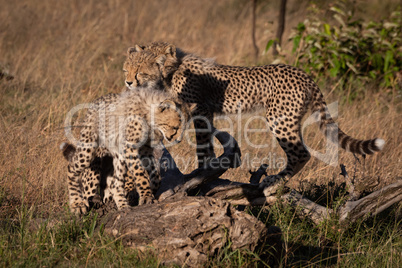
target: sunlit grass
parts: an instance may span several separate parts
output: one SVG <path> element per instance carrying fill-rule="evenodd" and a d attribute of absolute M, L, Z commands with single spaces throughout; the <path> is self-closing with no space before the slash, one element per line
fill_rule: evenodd
<path fill-rule="evenodd" d="M 135 44 L 153 41 L 166 41 L 205 57 L 215 57 L 220 64 L 253 65 L 250 32 L 249 5 L 247 1 L 195 1 L 190 0 L 160 1 L 36 1 L 0 1 L 0 67 L 6 65 L 14 80 L 0 79 L 0 266 L 131 266 L 157 267 L 159 263 L 153 255 L 142 254 L 124 247 L 120 243 L 93 230 L 94 216 L 78 220 L 69 216 L 67 202 L 66 162 L 58 149 L 64 139 L 64 122 L 67 112 L 77 104 L 88 102 L 106 93 L 122 91 L 124 84 L 122 66 L 127 48 Z M 335 221 L 314 227 L 309 221 L 298 219 L 290 208 L 279 204 L 271 209 L 254 211 L 267 224 L 281 227 L 286 251 L 281 264 L 292 266 L 317 266 L 321 265 L 395 267 L 401 262 L 400 208 L 394 207 L 376 218 L 340 231 Z M 349 103 L 348 88 L 340 95 L 337 83 L 322 80 L 320 84 L 328 103 L 339 101 L 337 120 L 344 131 L 354 137 L 364 139 L 380 137 L 387 141 L 384 150 L 359 162 L 350 154 L 339 150 L 339 163 L 344 163 L 350 175 L 356 176 L 358 184 L 364 189 L 376 189 L 393 182 L 401 176 L 402 143 L 401 126 L 401 94 L 398 88 L 364 89 L 365 95 Z M 238 117 L 230 116 L 235 137 L 240 144 L 243 156 L 243 164 L 240 168 L 228 171 L 223 177 L 231 180 L 248 181 L 249 173 L 263 163 L 269 164 L 268 174 L 276 174 L 280 169 L 280 160 L 284 158 L 284 153 L 269 132 L 249 132 L 247 141 L 243 127 L 255 115 L 263 116 L 263 111 Z M 332 166 L 313 158 L 288 184 L 298 190 L 317 184 L 330 188 L 330 182 L 343 183 L 338 165 Z M 274 34 L 276 5 L 261 1 L 257 16 L 257 43 L 262 48 Z M 212 259 L 210 265 L 216 267 L 251 266 L 261 261 L 255 253 L 234 251 L 225 248 L 216 259 Z M 195 148 L 183 142 L 170 149 L 181 170 L 186 173 L 195 168 Z M 312 125 L 304 130 L 304 140 L 312 149 L 324 151 L 325 139 L 316 126 Z M 284 37 L 304 17 L 307 4 L 294 1 L 289 4 L 290 15 Z M 377 7 L 381 4 L 381 12 L 386 15 L 394 1 L 372 1 L 376 9 L 360 11 L 363 16 L 380 16 Z M 264 130 L 264 121 L 258 119 L 250 122 L 250 128 Z M 230 129 L 228 120 L 216 120 L 216 126 L 221 129 Z M 273 60 L 270 55 L 260 56 L 259 63 L 269 63 Z M 281 60 L 292 63 L 290 53 Z M 268 253 L 269 249 L 261 248 L 259 253 Z M 267 144 L 266 148 L 256 148 L 255 144 L 262 145 Z M 292 47 L 285 42 L 284 49 Z"/>

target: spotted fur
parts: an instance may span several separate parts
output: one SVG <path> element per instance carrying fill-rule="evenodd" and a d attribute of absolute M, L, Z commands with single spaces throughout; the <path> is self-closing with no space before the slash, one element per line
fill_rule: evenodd
<path fill-rule="evenodd" d="M 202 116 L 207 120 L 194 120 L 195 129 L 204 131 L 196 133 L 199 165 L 203 165 L 213 154 L 213 149 L 209 124 L 211 124 L 215 113 L 223 113 L 228 114 L 249 111 L 257 107 L 264 107 L 269 128 L 286 154 L 288 162 L 285 168 L 276 175 L 266 177 L 263 181 L 262 186 L 266 186 L 281 179 L 287 179 L 295 175 L 310 160 L 310 154 L 304 144 L 301 133 L 301 120 L 309 108 L 317 115 L 321 131 L 331 140 L 347 151 L 363 155 L 370 154 L 381 150 L 385 143 L 383 139 L 360 140 L 350 137 L 339 128 L 330 115 L 324 98 L 320 90 L 313 80 L 302 70 L 288 65 L 276 64 L 254 67 L 226 66 L 209 59 L 204 59 L 192 54 L 180 53 L 175 54 L 168 51 L 170 56 L 177 58 L 177 68 L 169 70 L 172 81 L 164 82 L 170 94 L 179 98 L 186 102 L 197 103 L 198 107 L 193 115 Z M 136 48 L 129 50 L 129 55 L 152 52 L 156 55 L 165 55 L 164 49 L 169 45 L 165 43 L 154 43 L 140 49 Z M 135 67 L 127 64 L 126 69 L 130 72 Z M 130 78 L 126 76 L 126 83 Z M 162 71 L 165 66 L 161 65 Z M 141 72 L 141 68 L 136 70 Z"/>
<path fill-rule="evenodd" d="M 154 194 L 160 185 L 160 177 L 153 156 L 153 149 L 164 139 L 170 142 L 180 142 L 191 111 L 189 106 L 161 91 L 150 89 L 146 90 L 132 90 L 119 94 L 109 94 L 98 99 L 93 102 L 87 112 L 76 148 L 72 155 L 72 148 L 64 145 L 64 155 L 70 159 L 68 167 L 69 195 L 70 209 L 77 214 L 87 213 L 88 202 L 81 191 L 82 187 L 80 178 L 83 172 L 94 172 L 86 176 L 90 178 L 95 178 L 96 184 L 90 185 L 94 192 L 99 184 L 100 166 L 92 167 L 96 158 L 109 155 L 113 157 L 114 174 L 109 187 L 116 205 L 119 209 L 129 206 L 126 197 L 127 192 L 136 189 L 140 197 L 139 204 L 152 203 L 154 199 Z"/>
<path fill-rule="evenodd" d="M 110 189 L 113 179 L 114 172 L 113 163 L 113 159 L 110 153 L 104 148 L 99 147 L 96 151 L 94 160 L 93 160 L 88 168 L 85 168 L 81 174 L 80 183 L 80 190 L 83 196 L 83 199 L 87 209 L 90 209 L 97 206 L 102 202 L 113 201 L 113 194 Z M 76 148 L 72 143 L 63 142 L 60 146 L 60 148 L 64 157 L 67 161 L 71 161 L 76 153 Z M 138 196 L 134 196 L 133 192 L 130 192 L 131 188 L 124 188 L 130 197 L 133 196 L 133 199 L 128 198 L 128 203 L 134 205 L 138 200 Z M 125 182 L 127 179 L 127 174 L 126 176 L 124 180 Z"/>
<path fill-rule="evenodd" d="M 123 72 L 125 73 L 126 81 L 126 85 L 131 89 L 138 89 L 142 87 L 147 87 L 155 89 L 164 89 L 165 85 L 164 84 L 165 77 L 162 76 L 162 69 L 166 63 L 166 61 L 170 62 L 171 57 L 168 58 L 165 54 L 158 54 L 152 53 L 148 51 L 144 51 L 141 53 L 132 53 L 135 48 L 131 48 L 127 51 L 128 55 L 125 62 L 123 66 Z"/>

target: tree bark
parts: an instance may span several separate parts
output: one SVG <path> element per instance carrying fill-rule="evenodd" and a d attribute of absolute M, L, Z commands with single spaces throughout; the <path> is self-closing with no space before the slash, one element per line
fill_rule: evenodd
<path fill-rule="evenodd" d="M 258 59 L 259 50 L 257 45 L 256 42 L 255 32 L 256 30 L 256 12 L 257 0 L 252 0 L 252 32 L 251 30 L 252 36 L 252 42 L 254 50 L 254 56 L 256 62 Z"/>
<path fill-rule="evenodd" d="M 402 179 L 400 179 L 395 183 L 391 184 L 381 189 L 376 191 L 365 197 L 355 201 L 349 201 L 343 206 L 341 208 L 339 212 L 339 218 L 341 223 L 347 224 L 352 223 L 359 219 L 364 219 L 369 217 L 374 216 L 380 213 L 389 207 L 394 204 L 402 201 Z"/>
<path fill-rule="evenodd" d="M 160 161 L 162 180 L 162 185 L 156 196 L 160 203 L 129 208 L 121 211 L 107 209 L 107 204 L 97 210 L 103 217 L 104 232 L 117 238 L 121 238 L 125 245 L 141 250 L 152 249 L 156 251 L 161 261 L 166 264 L 175 263 L 180 265 L 199 266 L 205 264 L 206 260 L 223 248 L 229 246 L 233 249 L 244 249 L 253 250 L 261 244 L 266 243 L 276 248 L 273 260 L 279 260 L 282 251 L 281 232 L 276 226 L 268 228 L 261 222 L 247 213 L 235 209 L 233 205 L 250 206 L 272 205 L 279 201 L 284 202 L 293 207 L 296 213 L 301 217 L 310 219 L 314 224 L 320 224 L 331 216 L 337 216 L 341 224 L 347 226 L 359 219 L 370 216 L 374 216 L 390 206 L 402 200 L 402 179 L 363 198 L 356 200 L 357 196 L 354 192 L 353 182 L 349 180 L 345 167 L 341 165 L 342 174 L 346 177 L 349 187 L 353 190 L 342 207 L 336 211 L 318 204 L 304 197 L 299 193 L 282 185 L 275 184 L 267 191 L 274 194 L 268 196 L 264 196 L 265 189 L 260 188 L 259 181 L 264 174 L 267 166 L 262 166 L 255 172 L 251 172 L 250 183 L 240 183 L 218 178 L 227 170 L 240 165 L 240 150 L 235 139 L 225 132 L 216 132 L 216 138 L 224 147 L 224 153 L 204 167 L 195 170 L 189 174 L 183 175 L 178 169 L 171 155 L 164 149 L 155 154 Z M 195 194 L 199 196 L 189 196 Z"/>
<path fill-rule="evenodd" d="M 253 250 L 260 245 L 264 244 L 273 247 L 273 255 L 267 260 L 272 264 L 278 263 L 282 251 L 281 232 L 279 228 L 274 226 L 268 228 L 256 218 L 242 211 L 238 211 L 229 202 L 219 198 L 204 196 L 188 196 L 195 188 L 199 194 L 206 193 L 215 182 L 217 178 L 229 168 L 240 166 L 240 151 L 236 141 L 227 132 L 217 132 L 215 136 L 221 144 L 225 145 L 223 154 L 209 163 L 206 167 L 200 168 L 186 175 L 182 174 L 177 168 L 171 155 L 165 150 L 157 152 L 156 155 L 160 160 L 162 178 L 162 184 L 157 194 L 159 202 L 155 204 L 132 207 L 119 211 L 111 204 L 105 204 L 97 210 L 102 216 L 102 225 L 105 233 L 121 239 L 124 245 L 143 251 L 151 249 L 156 252 L 160 261 L 164 264 L 174 264 L 198 267 L 204 265 L 209 258 L 225 247 L 229 247 L 233 250 L 242 249 Z M 257 188 L 259 193 L 263 192 Z"/>
<path fill-rule="evenodd" d="M 157 204 L 137 206 L 109 214 L 103 219 L 104 227 L 104 232 L 117 238 L 121 238 L 124 245 L 143 251 L 154 249 L 163 264 L 174 264 L 193 266 L 200 266 L 206 263 L 208 257 L 212 256 L 220 250 L 230 245 L 231 249 L 245 249 L 253 251 L 257 246 L 266 243 L 275 246 L 280 246 L 280 230 L 271 228 L 270 230 L 258 219 L 244 212 L 238 211 L 228 202 L 219 199 L 207 197 L 182 197 L 172 196 Z"/>
<path fill-rule="evenodd" d="M 286 8 L 287 0 L 281 0 L 280 6 L 280 10 L 279 14 L 277 31 L 276 35 L 276 39 L 273 46 L 273 55 L 276 56 L 278 55 L 278 45 L 281 46 L 282 42 L 282 37 L 284 30 L 285 26 L 285 22 Z"/>

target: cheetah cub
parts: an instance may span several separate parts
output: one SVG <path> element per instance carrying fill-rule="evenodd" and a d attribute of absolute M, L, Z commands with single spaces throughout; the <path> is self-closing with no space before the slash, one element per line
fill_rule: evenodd
<path fill-rule="evenodd" d="M 95 160 L 91 162 L 91 164 L 89 168 L 84 169 L 81 175 L 82 192 L 84 200 L 87 201 L 87 206 L 90 208 L 100 202 L 101 197 L 104 202 L 114 199 L 113 196 L 110 192 L 110 186 L 108 183 L 113 181 L 109 178 L 113 176 L 113 164 L 109 152 L 103 148 L 98 148 L 96 154 Z M 160 71 L 163 68 L 169 69 L 169 66 L 172 65 L 172 58 L 162 53 L 157 54 L 150 52 L 131 54 L 128 59 L 142 70 L 141 74 L 136 77 L 140 82 L 138 86 L 133 88 L 137 90 L 145 88 L 157 89 L 162 90 L 166 86 L 164 82 L 165 80 Z M 70 161 L 76 150 L 75 145 L 68 143 L 63 143 L 60 148 L 66 160 Z M 131 180 L 125 183 L 125 189 L 128 194 L 131 194 L 135 187 Z M 134 193 L 133 199 L 129 199 L 130 204 L 135 204 L 137 199 Z M 154 62 L 150 66 L 149 62 Z M 126 88 L 127 91 L 132 89 Z"/>
<path fill-rule="evenodd" d="M 134 184 L 139 196 L 139 204 L 146 204 L 154 202 L 154 195 L 160 184 L 160 176 L 153 158 L 153 148 L 163 140 L 170 142 L 180 142 L 194 105 L 185 104 L 161 91 L 156 91 L 151 88 L 145 90 L 132 90 L 117 94 L 109 94 L 99 98 L 93 102 L 88 110 L 83 123 L 83 128 L 80 133 L 75 152 L 68 164 L 68 179 L 69 201 L 71 211 L 76 214 L 83 214 L 87 212 L 87 200 L 84 200 L 80 180 L 83 171 L 88 169 L 101 149 L 109 153 L 113 158 L 114 175 L 110 187 L 116 206 L 120 209 L 128 206 L 126 195 L 127 185 Z"/>
<path fill-rule="evenodd" d="M 212 139 L 211 125 L 215 114 L 233 114 L 252 111 L 258 108 L 264 108 L 269 131 L 274 135 L 287 157 L 287 163 L 285 168 L 277 174 L 268 176 L 260 183 L 261 187 L 266 189 L 282 180 L 286 181 L 299 172 L 309 160 L 311 156 L 303 141 L 302 134 L 302 119 L 309 109 L 314 115 L 321 130 L 329 140 L 344 149 L 353 153 L 364 155 L 372 154 L 382 150 L 385 144 L 385 140 L 377 138 L 365 140 L 356 139 L 348 135 L 340 129 L 331 116 L 321 91 L 317 85 L 310 76 L 300 69 L 288 65 L 278 64 L 250 67 L 222 65 L 210 59 L 205 59 L 189 53 L 184 53 L 170 44 L 161 42 L 130 48 L 128 59 L 125 64 L 126 76 L 126 85 L 130 88 L 134 85 L 141 86 L 142 81 L 137 78 L 142 74 L 151 75 L 147 67 L 156 64 L 152 61 L 138 63 L 128 60 L 141 54 L 152 52 L 156 57 L 160 55 L 164 56 L 164 63 L 160 71 L 164 79 L 165 88 L 172 96 L 176 96 L 185 102 L 197 103 L 197 109 L 194 113 L 194 126 L 196 130 L 197 150 L 198 161 L 200 166 L 204 165 L 214 154 Z M 263 192 L 268 196 L 273 194 L 268 190 Z"/>

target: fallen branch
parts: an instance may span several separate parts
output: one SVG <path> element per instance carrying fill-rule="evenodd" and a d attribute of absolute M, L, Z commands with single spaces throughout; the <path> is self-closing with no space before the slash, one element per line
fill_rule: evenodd
<path fill-rule="evenodd" d="M 349 195 L 348 201 L 353 201 L 357 200 L 360 196 L 360 192 L 359 194 L 355 189 L 354 183 L 350 178 L 346 170 L 346 169 L 345 165 L 341 164 L 340 166 L 341 170 L 341 172 L 340 174 L 344 176 L 345 180 Z"/>
<path fill-rule="evenodd" d="M 258 170 L 254 172 L 253 173 L 250 169 L 249 173 L 251 174 L 250 180 L 250 184 L 259 184 L 260 180 L 263 175 L 267 176 L 266 169 L 267 171 L 268 165 L 266 164 L 262 164 Z"/>
<path fill-rule="evenodd" d="M 356 201 L 352 201 L 346 202 L 344 206 L 342 206 L 339 212 L 339 218 L 341 223 L 350 223 L 354 222 L 359 219 L 366 218 L 369 216 L 374 216 L 380 213 L 392 205 L 401 201 L 402 199 L 402 181 L 400 178 L 398 181 L 372 193 L 367 196 Z"/>
<path fill-rule="evenodd" d="M 349 180 L 345 167 L 342 164 L 341 169 L 349 187 L 350 195 L 344 205 L 337 211 L 320 205 L 304 197 L 299 193 L 284 186 L 276 184 L 264 189 L 260 188 L 258 183 L 265 172 L 267 166 L 262 166 L 255 172 L 251 173 L 250 183 L 240 183 L 218 178 L 228 169 L 240 165 L 240 151 L 235 140 L 227 133 L 219 131 L 216 135 L 219 142 L 224 145 L 224 153 L 204 167 L 198 169 L 184 176 L 177 167 L 173 159 L 166 149 L 161 149 L 155 157 L 160 160 L 162 184 L 156 196 L 160 203 L 130 208 L 126 210 L 109 213 L 103 221 L 105 226 L 105 232 L 117 237 L 121 237 L 126 245 L 141 249 L 152 248 L 158 252 L 158 256 L 166 263 L 172 262 L 182 265 L 202 265 L 207 257 L 223 247 L 230 240 L 233 248 L 246 248 L 252 250 L 261 243 L 265 242 L 274 244 L 278 247 L 277 252 L 279 257 L 282 250 L 280 241 L 275 242 L 267 236 L 268 232 L 263 223 L 243 211 L 234 210 L 233 205 L 250 206 L 272 205 L 279 201 L 285 202 L 294 208 L 297 214 L 301 217 L 310 219 L 314 224 L 319 224 L 332 216 L 338 216 L 340 223 L 347 225 L 369 215 L 375 215 L 394 204 L 402 200 L 402 180 L 387 186 L 363 198 L 356 200 L 358 196 L 355 192 L 353 182 Z M 267 197 L 263 194 L 266 190 L 273 194 Z M 280 230 L 276 231 L 276 240 L 280 235 Z M 198 197 L 188 196 L 197 192 Z"/>
<path fill-rule="evenodd" d="M 261 244 L 267 244 L 275 248 L 274 256 L 270 258 L 272 262 L 279 259 L 282 251 L 281 232 L 278 227 L 267 228 L 264 224 L 256 218 L 244 212 L 236 210 L 229 202 L 217 197 L 199 196 L 187 196 L 191 191 L 197 188 L 204 192 L 217 181 L 223 181 L 216 179 L 229 168 L 239 166 L 240 151 L 235 140 L 228 133 L 220 132 L 215 135 L 219 142 L 224 145 L 224 153 L 217 158 L 212 160 L 207 166 L 196 170 L 185 176 L 177 168 L 171 155 L 165 150 L 159 150 L 155 156 L 160 159 L 161 173 L 163 177 L 162 184 L 157 194 L 159 203 L 134 207 L 123 210 L 105 214 L 102 220 L 104 232 L 122 240 L 123 244 L 143 251 L 149 249 L 155 250 L 162 263 L 167 264 L 173 263 L 190 266 L 203 266 L 209 257 L 224 247 L 230 245 L 231 249 L 246 249 L 252 251 Z M 257 189 L 258 193 L 262 193 L 256 184 L 249 189 Z"/>

